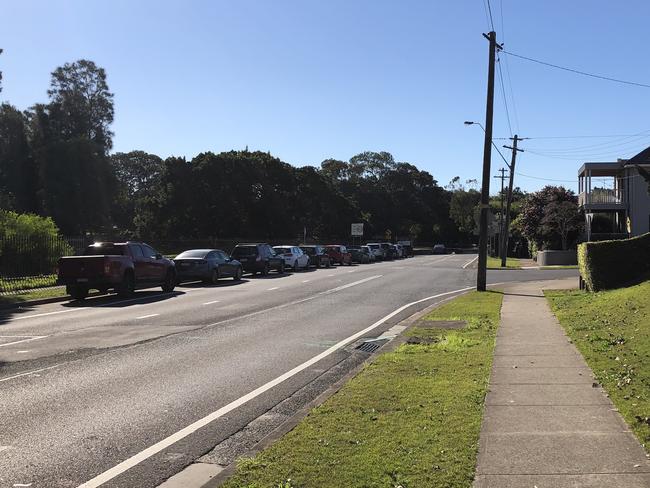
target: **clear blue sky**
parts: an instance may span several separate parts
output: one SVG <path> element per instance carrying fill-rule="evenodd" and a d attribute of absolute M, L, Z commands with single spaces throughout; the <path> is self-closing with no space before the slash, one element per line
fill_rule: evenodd
<path fill-rule="evenodd" d="M 386 151 L 431 172 L 442 185 L 458 174 L 463 179 L 480 178 L 483 134 L 479 126 L 464 126 L 464 119 L 484 122 L 487 67 L 487 42 L 481 34 L 489 30 L 483 0 L 431 1 L 328 0 L 190 1 L 63 1 L 1 0 L 0 67 L 4 74 L 2 99 L 23 109 L 46 99 L 50 71 L 63 63 L 87 57 L 107 69 L 109 86 L 115 94 L 114 151 L 141 149 L 163 156 L 178 155 L 190 158 L 200 152 L 248 148 L 267 151 L 294 165 L 317 165 L 325 158 L 346 159 L 363 150 Z M 649 131 L 637 138 L 531 139 L 520 146 L 568 160 L 524 152 L 519 159 L 520 173 L 554 179 L 575 181 L 578 166 L 585 160 L 606 160 L 631 156 L 650 143 L 650 89 L 610 83 L 553 70 L 510 57 L 502 63 L 513 131 L 522 136 L 626 135 Z M 491 0 L 497 38 L 512 52 L 587 71 L 650 84 L 647 33 L 650 5 L 647 0 L 616 2 L 601 0 L 543 1 Z M 500 89 L 496 83 L 495 137 L 510 136 Z M 546 182 L 517 175 L 516 184 L 530 191 L 542 187 Z M 502 164 L 498 154 L 493 154 L 493 175 Z"/>

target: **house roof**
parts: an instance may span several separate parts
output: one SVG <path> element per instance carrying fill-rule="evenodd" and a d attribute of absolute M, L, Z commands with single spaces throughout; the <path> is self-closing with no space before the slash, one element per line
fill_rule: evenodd
<path fill-rule="evenodd" d="M 625 161 L 625 164 L 637 164 L 650 163 L 650 145 L 649 147 L 645 149 L 639 153 L 628 160 Z"/>

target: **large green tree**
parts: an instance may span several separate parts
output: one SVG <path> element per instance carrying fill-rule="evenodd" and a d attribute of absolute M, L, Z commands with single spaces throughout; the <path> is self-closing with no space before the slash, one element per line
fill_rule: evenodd
<path fill-rule="evenodd" d="M 39 169 L 39 186 L 40 204 L 44 213 L 53 217 L 64 233 L 71 234 L 105 230 L 110 224 L 110 194 L 115 186 L 107 155 L 112 145 L 109 126 L 113 119 L 113 96 L 108 89 L 105 72 L 91 61 L 81 60 L 56 69 L 52 74 L 48 104 L 37 104 L 31 109 L 29 116 L 33 156 Z"/>
<path fill-rule="evenodd" d="M 0 109 L 0 208 L 14 209 L 20 212 L 38 212 L 37 195 L 37 173 L 31 153 L 31 149 L 29 144 L 26 120 L 24 114 L 9 104 L 1 104 Z"/>

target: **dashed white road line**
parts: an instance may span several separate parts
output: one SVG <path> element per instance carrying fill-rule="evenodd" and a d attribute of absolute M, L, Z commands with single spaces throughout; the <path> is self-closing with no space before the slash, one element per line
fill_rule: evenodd
<path fill-rule="evenodd" d="M 335 274 L 334 274 L 330 274 L 326 276 L 331 277 L 335 276 Z"/>
<path fill-rule="evenodd" d="M 153 314 L 150 314 L 142 316 L 136 317 L 137 320 L 139 320 L 154 317 L 160 315 L 157 313 Z"/>
<path fill-rule="evenodd" d="M 406 304 L 390 313 L 369 326 L 342 340 L 326 350 L 245 395 L 233 401 L 156 443 L 79 486 L 78 488 L 97 488 L 128 470 L 214 421 L 246 403 L 325 358 L 376 328 L 409 307 L 430 300 L 444 296 L 460 293 L 473 289 L 469 287 L 432 296 Z M 355 285 L 349 284 L 338 288 L 342 289 Z"/>
<path fill-rule="evenodd" d="M 7 343 L 0 344 L 0 347 L 4 347 L 6 346 L 13 345 L 21 343 L 28 342 L 41 339 L 48 337 L 49 336 L 0 336 L 1 337 L 28 337 L 25 339 L 23 339 Z"/>
<path fill-rule="evenodd" d="M 55 365 L 47 367 L 22 373 L 14 375 L 9 377 L 3 378 L 0 379 L 0 382 L 3 382 L 11 380 L 20 377 L 39 373 L 43 371 L 44 371 L 56 368 L 60 366 L 60 364 Z"/>
<path fill-rule="evenodd" d="M 311 281 L 312 280 L 302 280 L 302 283 L 307 283 Z"/>
<path fill-rule="evenodd" d="M 271 291 L 279 289 L 279 287 L 274 287 L 267 289 L 267 291 Z"/>
<path fill-rule="evenodd" d="M 221 301 L 219 300 L 214 300 L 212 301 L 211 301 L 203 303 L 203 305 L 209 305 L 213 304 L 218 303 Z"/>

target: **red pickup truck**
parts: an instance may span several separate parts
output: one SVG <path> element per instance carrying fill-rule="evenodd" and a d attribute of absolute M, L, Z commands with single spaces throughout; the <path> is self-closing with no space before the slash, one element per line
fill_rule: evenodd
<path fill-rule="evenodd" d="M 66 286 L 67 293 L 76 299 L 84 299 L 88 294 L 89 289 L 96 289 L 104 293 L 111 289 L 115 290 L 120 296 L 131 296 L 138 285 L 160 285 L 165 292 L 172 292 L 176 283 L 176 275 L 174 262 L 164 257 L 147 244 L 136 242 L 115 243 L 109 242 L 101 242 L 88 246 L 82 256 L 70 256 L 60 258 L 58 264 L 58 283 Z"/>

